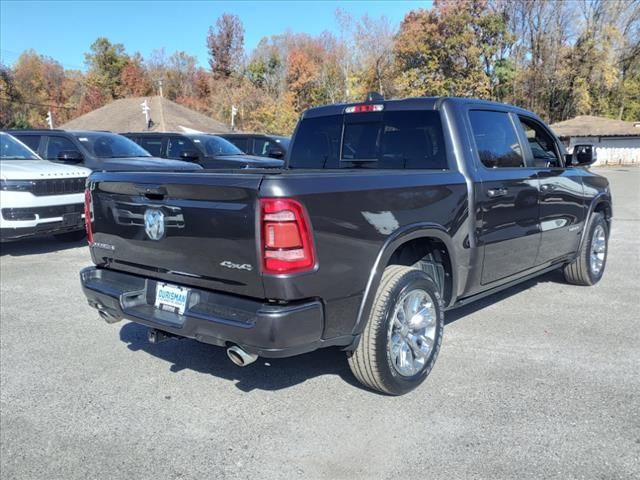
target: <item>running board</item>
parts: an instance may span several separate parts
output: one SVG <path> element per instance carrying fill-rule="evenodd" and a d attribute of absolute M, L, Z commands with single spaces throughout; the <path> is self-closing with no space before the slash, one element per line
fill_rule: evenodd
<path fill-rule="evenodd" d="M 453 305 L 447 308 L 446 311 L 453 310 L 460 307 L 465 306 L 476 301 L 489 296 L 527 281 L 562 267 L 565 263 L 557 263 L 550 266 L 506 283 L 490 289 L 459 300 Z"/>

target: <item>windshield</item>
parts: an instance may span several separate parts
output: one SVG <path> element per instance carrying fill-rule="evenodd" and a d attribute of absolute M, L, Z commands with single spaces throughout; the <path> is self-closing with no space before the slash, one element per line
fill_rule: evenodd
<path fill-rule="evenodd" d="M 213 135 L 207 136 L 201 136 L 193 137 L 194 143 L 208 156 L 231 155 L 240 155 L 244 153 L 230 142 L 220 137 L 214 136 Z"/>
<path fill-rule="evenodd" d="M 74 134 L 84 148 L 93 155 L 99 158 L 116 158 L 139 157 L 148 157 L 152 156 L 148 152 L 131 140 L 123 136 L 115 134 L 103 132 L 83 132 Z"/>
<path fill-rule="evenodd" d="M 38 156 L 26 146 L 10 135 L 4 133 L 0 133 L 0 160 L 4 161 L 7 160 L 39 160 Z"/>

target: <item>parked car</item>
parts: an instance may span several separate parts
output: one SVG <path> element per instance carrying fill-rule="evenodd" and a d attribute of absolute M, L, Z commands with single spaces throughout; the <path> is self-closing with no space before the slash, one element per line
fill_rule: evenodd
<path fill-rule="evenodd" d="M 82 165 L 93 170 L 144 170 L 148 171 L 169 170 L 193 170 L 198 168 L 191 164 L 177 161 L 169 163 L 165 160 L 153 157 L 145 150 L 124 136 L 105 131 L 69 131 L 61 130 L 29 129 L 27 130 L 12 130 L 6 131 L 28 146 L 46 160 L 57 162 Z"/>
<path fill-rule="evenodd" d="M 137 133 L 133 132 L 123 134 L 156 156 L 169 159 L 175 159 L 197 163 L 206 169 L 269 168 L 281 168 L 283 164 L 282 160 L 270 159 L 245 154 L 231 143 L 217 135 L 207 134 L 144 132 Z"/>
<path fill-rule="evenodd" d="M 251 133 L 221 133 L 217 135 L 227 140 L 232 143 L 242 151 L 247 154 L 263 157 L 267 157 L 279 159 L 284 159 L 289 147 L 290 141 L 290 137 Z"/>
<path fill-rule="evenodd" d="M 372 102 L 318 107 L 305 112 L 294 134 L 285 169 L 273 172 L 155 175 L 152 179 L 136 173 L 99 173 L 91 176 L 89 201 L 95 215 L 88 226 L 93 266 L 80 272 L 84 292 L 91 305 L 109 322 L 127 319 L 150 327 L 150 341 L 186 337 L 227 348 L 228 358 L 242 367 L 262 357 L 287 357 L 333 345 L 345 349 L 354 376 L 368 387 L 390 394 L 402 394 L 418 386 L 433 368 L 442 342 L 445 312 L 555 269 L 562 269 L 569 284 L 593 285 L 602 278 L 606 264 L 613 201 L 607 180 L 586 168 L 591 160 L 586 152 L 579 158 L 566 158 L 563 146 L 539 117 L 529 111 L 498 103 L 458 98 L 419 98 L 385 101 L 372 95 Z M 535 160 L 528 137 L 546 152 L 544 163 Z"/>
<path fill-rule="evenodd" d="M 79 240 L 85 235 L 84 210 L 84 195 L 86 178 L 92 172 L 84 167 L 62 165 L 42 160 L 29 148 L 8 134 L 0 132 L 0 241 L 4 242 L 42 235 L 52 235 L 61 240 Z"/>

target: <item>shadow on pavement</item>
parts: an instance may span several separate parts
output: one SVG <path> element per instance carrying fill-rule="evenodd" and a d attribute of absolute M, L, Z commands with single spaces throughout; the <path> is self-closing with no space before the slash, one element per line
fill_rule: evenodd
<path fill-rule="evenodd" d="M 50 236 L 13 241 L 4 243 L 0 243 L 0 256 L 14 256 L 14 257 L 55 252 L 86 246 L 87 242 L 85 238 L 77 241 L 62 241 Z"/>
<path fill-rule="evenodd" d="M 522 292 L 539 284 L 549 282 L 563 284 L 569 286 L 565 281 L 561 268 L 519 284 L 476 301 L 476 302 L 446 312 L 445 319 L 445 325 L 449 324 L 461 319 L 466 316 L 476 312 Z"/>
<path fill-rule="evenodd" d="M 243 391 L 249 392 L 256 389 L 270 391 L 283 389 L 300 384 L 311 378 L 326 375 L 337 375 L 350 385 L 363 388 L 352 375 L 347 362 L 346 353 L 336 348 L 327 348 L 295 357 L 280 359 L 259 358 L 256 362 L 246 367 L 237 367 L 228 359 L 225 349 L 188 339 L 178 340 L 174 339 L 155 345 L 147 341 L 147 327 L 134 323 L 127 323 L 120 329 L 120 339 L 133 351 L 143 351 L 171 363 L 170 371 L 175 372 L 188 369 L 236 382 L 236 387 Z"/>
<path fill-rule="evenodd" d="M 345 353 L 338 348 L 328 348 L 295 357 L 279 359 L 260 358 L 254 363 L 246 367 L 237 367 L 227 357 L 225 349 L 188 339 L 179 340 L 174 339 L 158 344 L 150 344 L 147 339 L 148 327 L 131 322 L 124 325 L 120 331 L 120 339 L 133 351 L 142 351 L 171 363 L 170 370 L 174 372 L 188 369 L 236 382 L 236 387 L 247 393 L 255 389 L 271 391 L 283 389 L 300 384 L 312 378 L 324 375 L 336 375 L 350 385 L 362 388 L 349 369 Z M 554 271 L 505 290 L 466 306 L 447 312 L 445 323 L 449 324 L 466 316 L 517 294 L 542 282 L 564 283 L 561 271 Z"/>

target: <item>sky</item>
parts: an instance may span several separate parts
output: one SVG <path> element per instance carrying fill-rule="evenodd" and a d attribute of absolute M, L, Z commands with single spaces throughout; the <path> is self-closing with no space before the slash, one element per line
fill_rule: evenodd
<path fill-rule="evenodd" d="M 248 54 L 258 43 L 261 38 L 292 31 L 316 35 L 326 31 L 338 33 L 338 25 L 335 16 L 336 9 L 341 8 L 357 19 L 365 14 L 375 18 L 385 16 L 397 26 L 409 10 L 430 7 L 430 1 L 373 1 L 369 0 L 347 1 L 129 1 L 122 0 L 102 1 L 32 1 L 0 0 L 0 60 L 6 65 L 12 65 L 23 51 L 31 48 L 44 55 L 52 57 L 68 69 L 84 69 L 84 54 L 96 37 L 105 36 L 113 43 L 122 43 L 130 54 L 139 51 L 146 58 L 155 49 L 165 48 L 167 55 L 180 50 L 197 57 L 200 65 L 207 66 L 206 38 L 208 29 L 222 13 L 232 13 L 239 16 L 245 27 L 245 50 Z"/>

